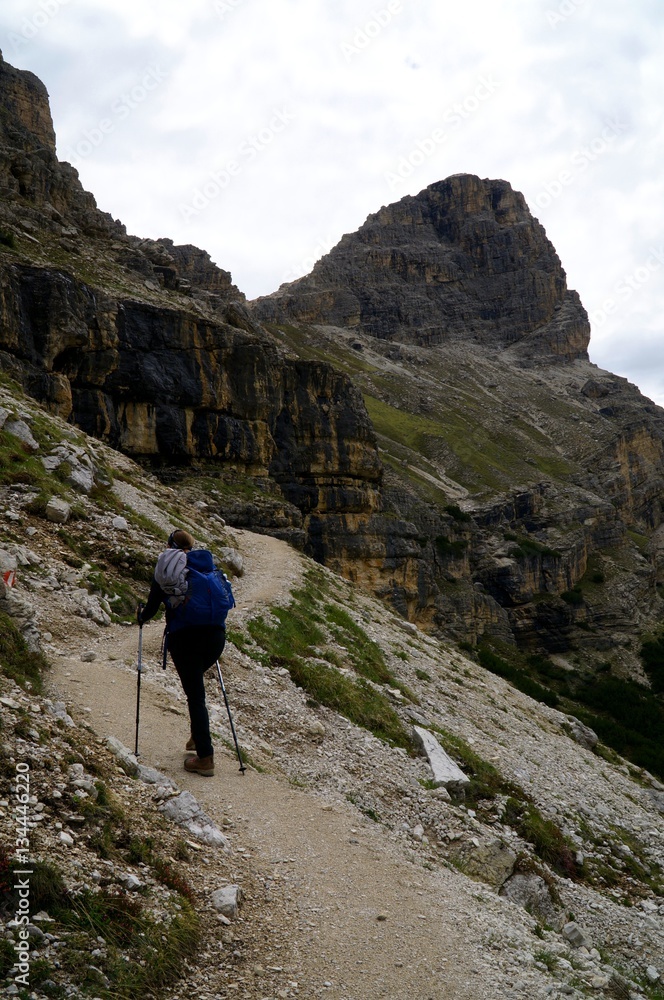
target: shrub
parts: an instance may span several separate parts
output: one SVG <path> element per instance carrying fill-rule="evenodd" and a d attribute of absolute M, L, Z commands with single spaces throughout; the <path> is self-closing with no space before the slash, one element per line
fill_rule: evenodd
<path fill-rule="evenodd" d="M 553 707 L 557 707 L 559 700 L 555 692 L 545 687 L 511 664 L 487 648 L 481 648 L 478 654 L 478 658 L 481 665 L 493 673 L 506 679 L 518 689 L 536 700 Z"/>
<path fill-rule="evenodd" d="M 463 557 L 468 546 L 467 540 L 457 540 L 453 541 L 446 537 L 441 535 L 435 539 L 435 544 L 437 552 L 444 560 L 453 559 L 459 559 Z"/>
<path fill-rule="evenodd" d="M 511 797 L 506 802 L 504 820 L 516 830 L 523 839 L 531 843 L 537 855 L 551 868 L 562 876 L 578 880 L 579 876 L 573 847 L 556 824 L 551 820 L 546 820 L 533 803 L 525 803 Z"/>
<path fill-rule="evenodd" d="M 459 522 L 470 522 L 472 519 L 470 514 L 464 511 L 456 504 L 447 504 L 444 510 L 455 520 Z"/>
<path fill-rule="evenodd" d="M 48 668 L 48 662 L 43 654 L 29 649 L 23 637 L 11 618 L 0 611 L 0 669 L 8 676 L 24 687 L 29 683 L 34 691 L 38 693 L 42 691 L 42 673 Z"/>
<path fill-rule="evenodd" d="M 578 606 L 582 604 L 584 599 L 580 585 L 576 584 L 572 589 L 561 593 L 562 600 L 572 606 Z"/>
<path fill-rule="evenodd" d="M 645 641 L 641 647 L 640 654 L 644 669 L 651 682 L 653 691 L 660 693 L 664 691 L 664 633 L 660 633 L 659 635 Z"/>

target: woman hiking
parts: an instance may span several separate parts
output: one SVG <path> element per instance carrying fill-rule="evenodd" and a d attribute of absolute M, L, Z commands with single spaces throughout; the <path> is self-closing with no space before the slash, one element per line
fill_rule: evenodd
<path fill-rule="evenodd" d="M 214 758 L 205 693 L 204 673 L 216 663 L 224 649 L 226 613 L 234 604 L 230 584 L 223 573 L 216 569 L 211 552 L 204 549 L 194 549 L 194 538 L 184 529 L 176 529 L 169 537 L 167 550 L 159 556 L 147 603 L 137 611 L 138 624 L 142 625 L 154 616 L 163 602 L 165 607 L 166 628 L 164 641 L 178 672 L 187 701 L 192 735 L 184 748 L 195 753 L 185 759 L 184 766 L 187 771 L 207 777 L 214 775 Z"/>

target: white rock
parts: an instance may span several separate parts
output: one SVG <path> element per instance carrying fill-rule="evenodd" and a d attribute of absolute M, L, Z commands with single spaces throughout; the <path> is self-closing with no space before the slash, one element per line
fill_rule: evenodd
<path fill-rule="evenodd" d="M 119 515 L 113 518 L 111 523 L 114 528 L 119 531 L 129 531 L 129 525 L 126 519 Z"/>
<path fill-rule="evenodd" d="M 216 825 L 205 813 L 193 795 L 187 790 L 172 798 L 158 808 L 178 825 L 186 829 L 197 839 L 212 846 L 218 846 L 227 851 L 230 850 L 229 842 Z"/>
<path fill-rule="evenodd" d="M 415 736 L 423 747 L 432 770 L 435 782 L 439 785 L 443 785 L 446 789 L 462 790 L 470 785 L 470 781 L 457 765 L 445 752 L 431 732 L 416 725 L 413 730 Z"/>
<path fill-rule="evenodd" d="M 56 523 L 67 523 L 71 512 L 71 506 L 65 501 L 56 497 L 52 497 L 47 504 L 45 512 L 47 520 Z"/>
<path fill-rule="evenodd" d="M 593 946 L 586 934 L 578 924 L 572 921 L 564 925 L 562 929 L 562 935 L 573 947 L 577 948 L 584 947 L 590 950 Z"/>
<path fill-rule="evenodd" d="M 651 965 L 647 967 L 645 974 L 650 983 L 654 983 L 658 981 L 660 977 L 660 974 L 657 968 Z"/>
<path fill-rule="evenodd" d="M 228 885 L 212 893 L 212 903 L 216 910 L 226 917 L 230 919 L 237 917 L 239 904 L 242 897 L 241 888 L 237 885 Z"/>
<path fill-rule="evenodd" d="M 59 833 L 59 841 L 67 846 L 74 846 L 74 840 L 72 836 L 64 830 Z"/>
<path fill-rule="evenodd" d="M 94 662 L 97 658 L 97 653 L 92 650 L 85 650 L 81 655 L 81 661 L 86 662 Z"/>
<path fill-rule="evenodd" d="M 138 773 L 138 762 L 136 757 L 128 748 L 124 746 L 120 740 L 113 736 L 109 736 L 105 739 L 107 745 L 118 759 L 124 771 L 128 774 L 134 776 Z"/>
<path fill-rule="evenodd" d="M 21 420 L 7 421 L 4 425 L 4 431 L 19 439 L 29 450 L 34 452 L 39 450 L 39 445 L 33 436 L 29 427 L 25 421 Z"/>
<path fill-rule="evenodd" d="M 71 474 L 67 477 L 67 483 L 79 491 L 89 494 L 94 486 L 94 476 L 91 470 L 80 465 L 77 465 L 72 468 Z"/>
<path fill-rule="evenodd" d="M 220 556 L 223 562 L 233 571 L 236 576 L 241 577 L 244 573 L 244 563 L 242 555 L 236 549 L 229 547 L 222 547 L 220 550 Z"/>

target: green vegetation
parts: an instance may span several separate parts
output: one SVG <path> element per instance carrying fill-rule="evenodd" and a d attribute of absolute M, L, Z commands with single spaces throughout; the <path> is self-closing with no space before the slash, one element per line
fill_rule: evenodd
<path fill-rule="evenodd" d="M 395 687 L 399 686 L 396 679 L 387 667 L 382 650 L 371 640 L 346 611 L 331 603 L 322 606 L 316 593 L 314 576 L 308 575 L 307 587 L 293 593 L 293 600 L 288 607 L 273 606 L 271 614 L 278 624 L 272 624 L 261 618 L 252 618 L 247 627 L 250 635 L 265 654 L 268 663 L 274 667 L 286 667 L 295 683 L 304 689 L 314 701 L 337 711 L 356 724 L 368 729 L 378 737 L 395 745 L 411 748 L 410 737 L 386 695 L 371 684 L 389 684 Z M 349 676 L 347 672 L 338 668 L 339 658 L 337 651 L 327 648 L 330 639 L 344 649 L 344 666 L 351 668 L 358 677 Z"/>
<path fill-rule="evenodd" d="M 394 687 L 400 686 L 398 680 L 388 668 L 382 651 L 378 644 L 369 638 L 366 633 L 353 619 L 349 614 L 337 605 L 329 603 L 324 606 L 325 619 L 330 632 L 338 644 L 346 648 L 354 669 L 359 674 L 379 684 L 389 684 Z"/>
<path fill-rule="evenodd" d="M 59 952 L 60 970 L 51 969 L 47 960 L 33 961 L 31 968 L 31 986 L 38 986 L 46 979 L 57 980 L 63 975 L 84 994 L 97 996 L 102 1000 L 131 1000 L 138 995 L 155 995 L 182 976 L 184 964 L 195 952 L 199 942 L 199 924 L 189 900 L 191 892 L 181 876 L 172 872 L 169 863 L 151 858 L 153 869 L 162 883 L 177 894 L 167 906 L 160 902 L 160 915 L 156 916 L 141 894 L 131 894 L 116 887 L 72 892 L 67 889 L 60 871 L 55 865 L 39 860 L 31 860 L 30 901 L 35 911 L 46 910 L 55 922 L 48 928 L 67 941 L 67 947 Z M 14 869 L 21 866 L 0 848 L 0 896 L 6 914 L 16 910 Z M 6 976 L 14 965 L 15 952 L 9 941 L 0 946 L 0 976 Z M 90 951 L 97 946 L 100 935 L 106 944 L 91 966 Z M 57 986 L 46 995 L 59 997 L 65 993 Z"/>
<path fill-rule="evenodd" d="M 464 511 L 456 504 L 449 504 L 445 506 L 445 511 L 455 520 L 459 522 L 469 522 L 473 519 L 470 514 Z"/>
<path fill-rule="evenodd" d="M 538 655 L 527 657 L 516 649 L 500 647 L 496 639 L 474 652 L 481 665 L 510 682 L 515 687 L 536 700 L 574 715 L 596 732 L 605 747 L 598 746 L 595 752 L 605 756 L 613 751 L 664 779 L 664 709 L 657 684 L 661 684 L 660 657 L 664 657 L 664 639 L 655 637 L 642 644 L 644 666 L 649 675 L 658 679 L 651 690 L 642 684 L 610 676 L 611 663 L 600 664 L 595 673 L 584 675 L 555 666 L 548 658 Z"/>
<path fill-rule="evenodd" d="M 558 694 L 534 680 L 529 675 L 495 653 L 487 647 L 483 647 L 478 652 L 478 659 L 481 665 L 495 674 L 509 681 L 518 689 L 536 700 L 553 707 L 557 707 L 559 702 Z"/>
<path fill-rule="evenodd" d="M 657 635 L 645 640 L 641 647 L 640 654 L 644 669 L 652 685 L 652 690 L 656 693 L 664 693 L 664 631 Z"/>
<path fill-rule="evenodd" d="M 556 558 L 560 558 L 563 554 L 558 550 L 550 547 L 534 539 L 524 536 L 511 533 L 504 533 L 505 540 L 516 542 L 516 546 L 510 549 L 510 554 L 513 558 L 517 558 L 521 559 L 533 556 Z"/>
<path fill-rule="evenodd" d="M 30 650 L 13 620 L 5 614 L 0 611 L 0 668 L 5 675 L 13 679 L 23 687 L 29 687 L 38 694 L 42 689 L 42 675 L 48 666 L 48 662 L 42 653 Z"/>
<path fill-rule="evenodd" d="M 581 586 L 578 582 L 571 590 L 563 592 L 560 595 L 561 599 L 570 605 L 577 607 L 583 604 L 584 598 Z"/>
<path fill-rule="evenodd" d="M 505 805 L 504 821 L 508 823 L 526 840 L 531 843 L 538 857 L 560 875 L 579 881 L 580 877 L 576 863 L 574 847 L 552 820 L 545 819 L 533 803 L 520 801 L 511 796 Z"/>
<path fill-rule="evenodd" d="M 440 743 L 446 751 L 459 765 L 470 780 L 470 785 L 465 794 L 465 802 L 472 806 L 485 799 L 491 800 L 500 795 L 509 795 L 526 798 L 526 793 L 515 784 L 504 779 L 495 766 L 486 761 L 461 738 L 438 726 L 431 726 L 432 730 L 436 733 Z"/>
<path fill-rule="evenodd" d="M 463 558 L 468 547 L 468 541 L 464 540 L 451 540 L 444 536 L 438 536 L 435 540 L 435 545 L 437 553 L 445 560 L 450 559 L 458 559 Z"/>
<path fill-rule="evenodd" d="M 16 240 L 14 234 L 8 231 L 4 230 L 0 230 L 0 245 L 13 250 L 16 246 Z"/>
<path fill-rule="evenodd" d="M 664 707 L 658 697 L 642 685 L 610 676 L 603 676 L 595 680 L 582 684 L 575 693 L 576 699 L 592 711 L 577 710 L 575 714 L 587 725 L 594 729 L 602 741 L 628 759 L 664 779 Z"/>

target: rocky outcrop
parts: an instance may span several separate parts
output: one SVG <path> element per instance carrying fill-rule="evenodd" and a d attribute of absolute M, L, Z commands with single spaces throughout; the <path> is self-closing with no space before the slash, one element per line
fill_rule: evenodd
<path fill-rule="evenodd" d="M 293 320 L 357 329 L 379 339 L 424 345 L 442 344 L 452 339 L 472 340 L 493 348 L 517 344 L 523 352 L 565 359 L 586 358 L 590 327 L 577 293 L 567 290 L 565 274 L 554 249 L 538 221 L 531 216 L 523 197 L 504 181 L 481 180 L 472 175 L 454 175 L 371 215 L 357 233 L 346 235 L 330 253 L 316 264 L 311 274 L 252 304 L 258 318 L 273 322 Z"/>
<path fill-rule="evenodd" d="M 360 395 L 347 378 L 326 364 L 288 358 L 249 313 L 229 273 L 216 266 L 204 250 L 127 236 L 123 227 L 97 210 L 92 196 L 84 192 L 72 167 L 58 162 L 46 91 L 34 77 L 0 62 L 0 101 L 3 107 L 0 160 L 4 237 L 0 244 L 0 363 L 57 414 L 133 456 L 163 464 L 186 464 L 203 460 L 222 462 L 246 474 L 271 477 L 300 513 L 304 545 L 317 550 L 329 544 L 330 522 L 337 532 L 340 516 L 373 512 L 382 471 L 372 428 Z M 70 267 L 50 263 L 66 250 Z M 118 294 L 117 287 L 131 287 L 129 294 Z"/>

